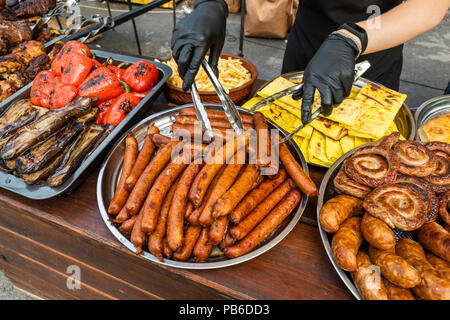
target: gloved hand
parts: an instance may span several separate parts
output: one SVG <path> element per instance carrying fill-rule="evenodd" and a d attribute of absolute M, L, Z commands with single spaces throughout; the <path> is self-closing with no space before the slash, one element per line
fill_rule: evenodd
<path fill-rule="evenodd" d="M 301 117 L 302 123 L 310 122 L 311 116 L 311 112 L 314 100 L 314 94 L 316 88 L 320 93 L 323 109 L 322 113 L 326 116 L 332 113 L 332 106 L 339 103 L 350 94 L 354 78 L 355 61 L 359 54 L 359 49 L 354 40 L 342 35 L 331 33 L 320 47 L 306 67 L 303 80 L 304 84 L 302 88 L 293 94 L 293 99 L 299 99 L 303 93 L 303 99 L 301 107 Z"/>
<path fill-rule="evenodd" d="M 189 90 L 199 69 L 200 65 L 208 50 L 210 50 L 209 60 L 209 64 L 218 76 L 218 70 L 217 66 L 221 51 L 223 47 L 225 38 L 226 20 L 228 13 L 228 7 L 224 0 L 197 0 L 194 5 L 194 9 L 192 13 L 185 17 L 177 23 L 172 36 L 171 46 L 173 56 L 178 65 L 178 72 L 183 81 L 182 89 L 185 91 Z"/>

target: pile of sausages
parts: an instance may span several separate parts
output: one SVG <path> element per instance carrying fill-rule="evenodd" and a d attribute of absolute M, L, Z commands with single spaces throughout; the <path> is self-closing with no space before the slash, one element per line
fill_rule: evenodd
<path fill-rule="evenodd" d="M 417 298 L 427 300 L 450 300 L 450 236 L 449 201 L 450 191 L 445 191 L 450 185 L 443 180 L 448 178 L 448 167 L 450 156 L 450 146 L 442 143 L 432 143 L 431 147 L 435 148 L 440 147 L 440 156 L 429 152 L 419 152 L 427 147 L 413 141 L 398 141 L 398 137 L 391 135 L 381 140 L 377 146 L 366 147 L 357 152 L 344 162 L 334 181 L 335 190 L 340 194 L 328 200 L 319 212 L 319 223 L 326 232 L 333 234 L 331 243 L 333 259 L 340 268 L 349 272 L 362 298 L 370 300 L 413 300 Z M 437 161 L 434 157 L 443 159 L 443 165 L 421 177 L 417 177 L 417 172 L 422 172 L 429 161 Z M 392 175 L 392 181 L 380 181 L 378 185 L 372 185 L 368 183 L 373 176 L 384 179 Z M 407 157 L 416 159 L 417 165 L 405 164 Z M 428 180 L 439 175 L 438 183 L 432 184 Z M 357 173 L 352 176 L 347 174 L 349 166 Z M 408 145 L 403 153 L 398 148 Z M 385 160 L 380 155 L 384 149 Z M 397 152 L 392 152 L 392 145 Z M 373 150 L 379 151 L 375 156 Z"/>
<path fill-rule="evenodd" d="M 279 155 L 282 166 L 277 163 L 278 170 L 270 171 L 272 175 L 261 175 L 263 166 L 270 166 L 268 159 L 258 158 L 253 164 L 249 160 L 249 137 L 245 133 L 228 140 L 224 145 L 218 148 L 205 143 L 195 143 L 193 134 L 190 148 L 182 148 L 183 140 L 176 140 L 160 134 L 158 128 L 152 125 L 148 129 L 142 148 L 138 151 L 138 143 L 135 137 L 130 134 L 125 138 L 125 150 L 122 172 L 113 197 L 107 209 L 111 219 L 136 247 L 138 255 L 146 249 L 161 261 L 165 258 L 181 261 L 205 262 L 211 256 L 217 254 L 232 258 L 241 256 L 251 251 L 267 238 L 297 206 L 301 199 L 301 192 L 309 196 L 314 196 L 318 194 L 317 188 L 295 159 L 285 144 L 280 144 Z M 267 124 L 262 114 L 257 113 L 242 118 L 253 128 L 267 131 L 267 134 L 259 135 L 260 143 L 271 145 Z M 179 123 L 181 115 L 185 119 L 193 112 L 192 108 L 182 110 L 175 116 L 178 120 L 176 130 L 182 129 L 185 125 L 190 131 L 192 123 Z M 225 114 L 217 111 L 207 111 L 212 123 L 223 123 L 227 120 Z"/>

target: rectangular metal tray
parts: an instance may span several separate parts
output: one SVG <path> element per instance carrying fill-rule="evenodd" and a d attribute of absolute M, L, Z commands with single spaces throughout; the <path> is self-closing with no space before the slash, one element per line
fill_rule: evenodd
<path fill-rule="evenodd" d="M 161 92 L 164 84 L 170 76 L 172 72 L 170 68 L 164 64 L 136 57 L 129 56 L 101 50 L 91 49 L 99 61 L 103 62 L 110 57 L 117 63 L 125 62 L 134 63 L 141 60 L 145 60 L 154 64 L 159 71 L 160 79 L 156 85 L 125 118 L 105 139 L 75 171 L 63 184 L 57 187 L 51 187 L 43 185 L 28 185 L 19 177 L 4 172 L 0 172 L 0 187 L 31 199 L 35 199 L 39 200 L 51 198 L 74 189 L 79 183 L 83 181 L 86 177 L 97 165 L 101 163 L 104 157 L 118 138 L 135 124 L 141 120 L 145 112 L 152 104 Z M 29 98 L 32 83 L 30 83 L 0 104 L 0 113 L 2 114 L 11 104 L 20 99 Z"/>

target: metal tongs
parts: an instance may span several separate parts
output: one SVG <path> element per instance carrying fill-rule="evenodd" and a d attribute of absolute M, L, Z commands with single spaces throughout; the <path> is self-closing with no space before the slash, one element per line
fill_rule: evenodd
<path fill-rule="evenodd" d="M 206 59 L 203 59 L 202 66 L 212 83 L 216 91 L 219 98 L 222 102 L 222 106 L 227 117 L 232 127 L 237 135 L 241 135 L 244 131 L 242 120 L 236 107 L 234 103 L 225 91 L 225 90 L 211 68 Z M 200 99 L 200 97 L 194 80 L 194 82 L 191 87 L 191 94 L 193 102 L 197 117 L 201 124 L 203 130 L 205 130 L 210 140 L 214 139 L 211 125 L 209 120 L 207 116 L 206 110 Z"/>
<path fill-rule="evenodd" d="M 78 42 L 83 43 L 89 39 L 95 36 L 104 28 L 113 28 L 115 24 L 115 23 L 112 17 L 108 16 L 104 16 L 99 20 L 101 21 L 98 27 L 90 32 L 84 37 L 78 39 Z"/>
<path fill-rule="evenodd" d="M 46 14 L 42 16 L 37 20 L 35 24 L 29 28 L 33 31 L 37 26 L 45 24 L 53 18 L 53 17 L 70 15 L 72 13 L 70 9 L 71 6 L 73 2 L 73 0 L 69 0 L 69 1 L 57 3 L 55 7 Z"/>
<path fill-rule="evenodd" d="M 292 94 L 303 87 L 303 83 L 296 85 L 281 91 L 270 96 L 262 100 L 253 106 L 249 111 L 253 112 L 266 105 L 272 103 L 277 100 L 285 96 Z M 322 112 L 322 105 L 311 115 L 310 121 L 301 125 L 282 139 L 277 143 L 279 144 L 283 143 L 289 140 L 299 131 L 319 116 Z M 354 83 L 369 69 L 371 65 L 370 65 L 369 61 L 363 61 L 356 64 L 354 72 Z"/>

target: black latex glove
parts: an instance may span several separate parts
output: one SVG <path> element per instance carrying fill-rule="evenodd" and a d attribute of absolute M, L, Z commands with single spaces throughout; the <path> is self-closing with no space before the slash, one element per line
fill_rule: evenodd
<path fill-rule="evenodd" d="M 178 72 L 183 81 L 182 89 L 185 91 L 189 90 L 199 69 L 200 65 L 208 50 L 210 50 L 209 59 L 209 64 L 218 76 L 218 70 L 217 66 L 221 51 L 224 45 L 226 25 L 226 20 L 228 13 L 228 7 L 224 0 L 197 0 L 194 5 L 194 9 L 192 13 L 182 19 L 177 23 L 172 36 L 172 40 L 171 44 L 173 56 L 178 65 Z"/>
<path fill-rule="evenodd" d="M 326 116 L 332 113 L 332 106 L 339 103 L 350 94 L 354 78 L 355 61 L 359 52 L 357 44 L 352 40 L 344 36 L 334 34 L 330 34 L 315 54 L 307 66 L 304 73 L 304 83 L 303 88 L 293 94 L 293 99 L 299 99 L 303 92 L 303 99 L 301 109 L 301 119 L 303 123 L 309 122 L 311 118 L 311 112 L 314 100 L 314 93 L 316 88 L 320 93 L 323 109 L 322 113 Z"/>

